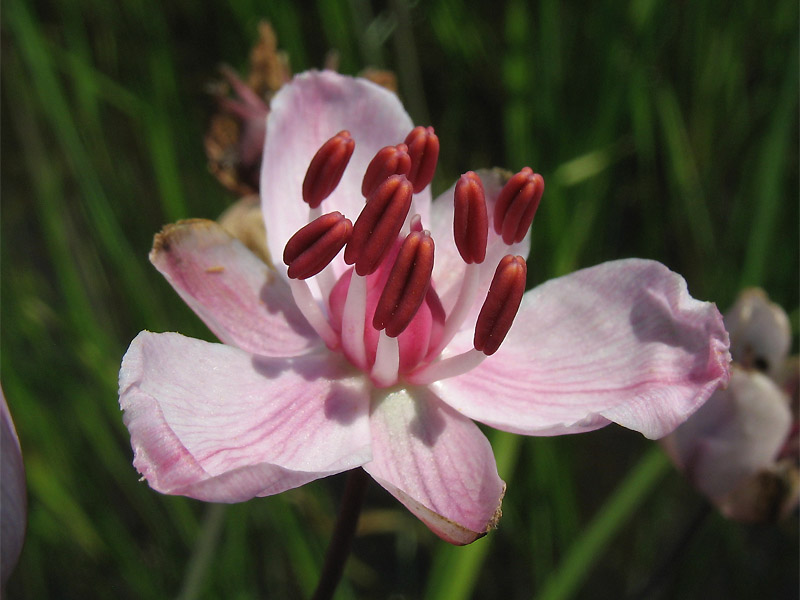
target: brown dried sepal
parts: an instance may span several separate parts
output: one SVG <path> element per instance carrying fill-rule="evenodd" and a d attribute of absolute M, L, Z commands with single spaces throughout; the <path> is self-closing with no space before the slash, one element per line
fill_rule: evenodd
<path fill-rule="evenodd" d="M 266 230 L 261 209 L 259 195 L 248 195 L 235 202 L 219 216 L 217 222 L 230 234 L 238 239 L 255 254 L 271 267 L 273 266 L 266 241 Z"/>

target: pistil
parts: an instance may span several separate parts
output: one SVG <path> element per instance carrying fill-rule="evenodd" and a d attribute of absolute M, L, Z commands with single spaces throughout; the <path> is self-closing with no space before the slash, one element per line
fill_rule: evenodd
<path fill-rule="evenodd" d="M 399 344 L 397 338 L 409 325 L 421 306 L 429 289 L 434 260 L 434 243 L 428 231 L 414 231 L 407 236 L 401 246 L 377 305 L 373 319 L 373 326 L 376 330 L 381 331 L 372 372 L 372 377 L 376 384 L 383 386 L 391 385 L 397 381 L 399 366 Z"/>
<path fill-rule="evenodd" d="M 342 315 L 342 346 L 357 366 L 366 369 L 367 363 L 364 336 L 366 305 L 366 277 L 377 270 L 397 238 L 408 213 L 410 207 L 413 190 L 411 185 L 404 175 L 393 175 L 380 184 L 371 196 L 355 223 L 351 237 L 345 249 L 344 257 L 345 263 L 354 265 Z"/>

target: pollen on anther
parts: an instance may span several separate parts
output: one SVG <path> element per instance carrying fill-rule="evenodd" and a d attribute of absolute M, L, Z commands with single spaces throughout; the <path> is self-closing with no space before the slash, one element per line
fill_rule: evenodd
<path fill-rule="evenodd" d="M 362 195 L 368 199 L 383 182 L 392 175 L 408 175 L 412 167 L 412 161 L 407 145 L 402 143 L 395 146 L 387 146 L 378 151 L 366 169 L 362 184 Z"/>
<path fill-rule="evenodd" d="M 544 181 L 541 175 L 535 173 L 528 167 L 524 167 L 521 171 L 510 178 L 501 191 L 496 202 L 494 211 L 493 226 L 496 233 L 502 236 L 503 241 L 509 245 L 520 242 L 525 236 L 530 227 L 542 197 L 544 189 Z"/>
<path fill-rule="evenodd" d="M 414 187 L 414 193 L 418 193 L 428 185 L 432 180 L 437 166 L 440 147 L 439 141 L 432 127 L 417 126 L 409 133 L 405 140 L 411 160 L 411 167 L 408 177 Z"/>
<path fill-rule="evenodd" d="M 406 329 L 416 314 L 425 298 L 429 288 L 434 262 L 434 243 L 428 231 L 416 231 L 409 234 L 403 242 L 375 310 L 373 325 L 378 331 L 385 328 L 386 336 L 396 337 Z"/>
<path fill-rule="evenodd" d="M 463 260 L 468 264 L 477 263 L 482 263 L 485 258 L 488 238 L 488 217 L 484 190 L 481 180 L 474 172 L 470 171 L 461 176 L 455 187 L 454 198 L 454 218 L 453 227 L 456 246 Z"/>
<path fill-rule="evenodd" d="M 287 274 L 290 279 L 306 279 L 318 274 L 330 263 L 349 240 L 353 229 L 352 223 L 339 212 L 332 212 L 319 217 L 296 232 L 289 240 L 284 249 L 283 259 L 288 268 Z"/>
<path fill-rule="evenodd" d="M 520 256 L 506 255 L 499 263 L 477 320 L 474 337 L 474 348 L 489 356 L 496 352 L 508 333 L 519 308 L 525 289 L 527 267 L 524 259 Z"/>
<path fill-rule="evenodd" d="M 339 183 L 353 153 L 355 144 L 348 130 L 342 130 L 323 144 L 312 159 L 305 176 L 302 188 L 303 200 L 312 208 L 317 208 L 323 200 L 331 194 Z"/>

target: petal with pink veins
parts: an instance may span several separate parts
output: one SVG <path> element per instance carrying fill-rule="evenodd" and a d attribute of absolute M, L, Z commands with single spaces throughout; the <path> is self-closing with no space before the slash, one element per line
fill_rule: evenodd
<path fill-rule="evenodd" d="M 229 346 L 204 342 L 172 333 L 157 334 L 143 331 L 134 339 L 123 360 L 120 375 L 120 402 L 134 451 L 134 465 L 156 491 L 216 502 L 240 502 L 256 496 L 275 494 L 325 476 L 360 466 L 371 458 L 368 413 L 368 393 L 361 378 L 354 377 L 345 364 L 326 352 L 287 359 L 254 356 Z"/>
<path fill-rule="evenodd" d="M 0 440 L 2 447 L 0 470 L 2 477 L 0 485 L 0 588 L 2 588 L 16 565 L 20 555 L 25 537 L 27 512 L 26 499 L 26 481 L 19 440 L 2 390 L 0 390 Z"/>
<path fill-rule="evenodd" d="M 318 72 L 312 71 L 297 76 L 280 90 L 272 100 L 267 125 L 269 133 L 265 144 L 260 188 L 271 256 L 282 256 L 284 247 L 291 236 L 309 221 L 309 209 L 302 199 L 302 186 L 308 166 L 318 150 L 330 137 L 343 130 L 349 131 L 355 143 L 354 153 L 337 188 L 322 204 L 322 213 L 338 211 L 355 222 L 365 203 L 361 190 L 362 179 L 370 161 L 382 147 L 402 143 L 414 125 L 396 95 L 383 88 L 364 79 L 357 79 L 329 71 Z M 412 210 L 421 214 L 424 223 L 428 222 L 430 206 L 430 192 L 428 188 L 415 195 Z M 346 270 L 341 255 L 333 263 L 337 275 Z M 285 275 L 285 266 L 277 265 L 280 272 Z"/>
<path fill-rule="evenodd" d="M 498 518 L 505 485 L 498 475 L 492 449 L 487 439 L 474 423 L 447 406 L 425 388 L 400 389 L 375 397 L 370 417 L 373 459 L 363 467 L 371 476 L 444 540 L 461 545 L 470 543 L 495 527 Z"/>
<path fill-rule="evenodd" d="M 468 416 L 502 430 L 529 435 L 553 435 L 598 429 L 612 421 L 656 439 L 667 434 L 688 418 L 729 376 L 728 337 L 716 305 L 692 299 L 682 278 L 659 263 L 635 258 L 601 264 L 548 282 L 526 293 L 512 329 L 498 352 L 466 374 L 432 384 L 435 392 L 449 405 Z M 454 342 L 463 346 L 471 332 L 461 332 Z"/>
<path fill-rule="evenodd" d="M 430 224 L 423 223 L 431 232 L 436 244 L 436 256 L 432 280 L 445 308 L 449 311 L 454 303 L 464 276 L 465 264 L 460 255 L 455 244 L 453 231 L 455 183 L 432 203 Z M 486 258 L 482 264 L 479 289 L 473 308 L 465 322 L 465 327 L 473 327 L 499 261 L 507 254 L 518 255 L 527 257 L 530 250 L 530 231 L 521 242 L 508 246 L 502 240 L 501 236 L 496 233 L 491 225 L 491 221 L 496 201 L 509 175 L 508 173 L 499 169 L 484 169 L 475 172 L 479 175 L 484 188 L 490 222 L 488 236 Z"/>
<path fill-rule="evenodd" d="M 149 259 L 185 301 L 221 341 L 249 352 L 266 356 L 287 357 L 300 355 L 322 345 L 322 341 L 297 308 L 289 288 L 281 278 L 250 251 L 213 221 L 194 219 L 167 226 L 155 239 Z"/>

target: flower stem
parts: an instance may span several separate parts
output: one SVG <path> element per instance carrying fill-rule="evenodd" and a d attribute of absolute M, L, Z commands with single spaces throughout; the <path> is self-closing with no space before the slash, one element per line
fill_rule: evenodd
<path fill-rule="evenodd" d="M 345 564 L 349 555 L 369 479 L 367 474 L 361 467 L 349 471 L 346 483 L 339 514 L 326 555 L 317 588 L 311 600 L 329 600 L 333 595 L 343 573 Z"/>

